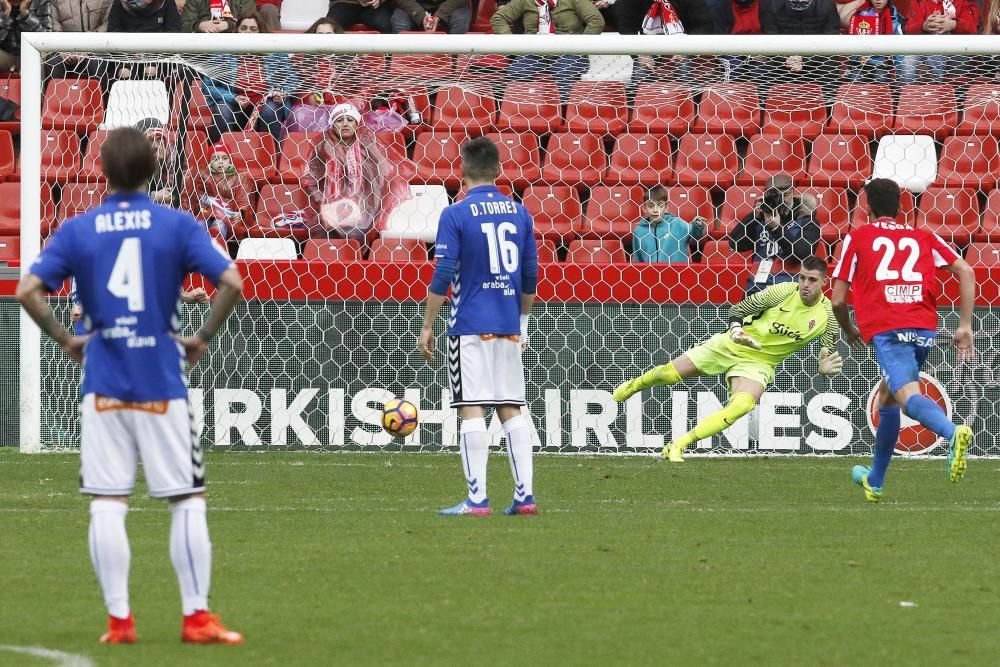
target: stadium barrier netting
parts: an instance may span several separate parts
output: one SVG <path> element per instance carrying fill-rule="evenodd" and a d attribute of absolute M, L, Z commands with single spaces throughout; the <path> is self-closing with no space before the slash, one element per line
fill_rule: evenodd
<path fill-rule="evenodd" d="M 156 199 L 193 212 L 240 263 L 249 296 L 190 377 L 193 409 L 204 444 L 228 449 L 310 449 L 433 450 L 454 447 L 458 421 L 449 406 L 441 334 L 439 364 L 426 364 L 415 349 L 441 209 L 463 197 L 458 147 L 469 137 L 490 136 L 502 151 L 501 188 L 532 211 L 539 241 L 541 276 L 526 362 L 529 406 L 543 452 L 653 452 L 724 402 L 724 384 L 715 377 L 646 392 L 618 407 L 609 394 L 620 381 L 670 359 L 724 327 L 728 305 L 740 300 L 758 267 L 748 251 L 758 238 L 738 240 L 742 219 L 761 206 L 781 206 L 788 223 L 816 230 L 808 251 L 830 258 L 850 228 L 867 220 L 862 185 L 873 176 L 895 178 L 904 189 L 902 220 L 940 232 L 977 267 L 977 358 L 959 367 L 946 335 L 955 322 L 957 283 L 944 281 L 940 342 L 928 361 L 928 392 L 980 433 L 973 455 L 1000 455 L 996 380 L 1000 261 L 1000 50 L 977 39 L 940 54 L 941 42 L 918 38 L 829 39 L 769 38 L 750 49 L 748 41 L 608 37 L 545 42 L 477 36 L 470 40 L 324 36 L 239 36 L 240 41 L 132 43 L 79 35 L 36 37 L 38 60 L 27 59 L 22 83 L 25 109 L 37 100 L 41 119 L 22 120 L 21 157 L 22 188 L 21 255 L 26 263 L 62 220 L 99 203 L 107 191 L 100 169 L 100 144 L 113 127 L 138 124 L 156 144 L 162 168 L 150 188 Z M 786 360 L 756 414 L 697 448 L 705 452 L 867 453 L 871 446 L 871 390 L 880 377 L 872 354 L 845 350 L 844 374 L 828 379 L 815 373 L 816 349 Z M 26 450 L 76 447 L 79 440 L 79 369 L 4 304 L 0 320 L 7 341 L 22 327 L 20 441 Z M 421 428 L 406 440 L 393 440 L 377 426 L 379 408 L 391 396 L 407 397 L 421 409 Z M 679 219 L 673 234 L 688 235 L 668 250 L 637 225 L 652 187 Z M 89 61 L 94 79 L 45 79 L 46 66 L 70 52 Z M 900 447 L 910 453 L 943 453 L 933 434 L 905 422 Z M 195 330 L 209 307 L 195 302 L 181 307 L 186 331 Z M 52 300 L 60 317 L 70 326 L 69 285 Z M 787 175 L 793 188 L 774 194 L 779 174 Z M 355 118 L 355 130 L 331 118 Z"/>

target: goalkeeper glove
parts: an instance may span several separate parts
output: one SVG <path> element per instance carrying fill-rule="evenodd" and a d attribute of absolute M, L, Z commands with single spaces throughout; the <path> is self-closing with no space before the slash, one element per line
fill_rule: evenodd
<path fill-rule="evenodd" d="M 730 329 L 730 339 L 736 344 L 748 347 L 755 350 L 761 350 L 761 344 L 749 335 L 744 332 L 742 326 L 739 324 L 733 324 Z"/>
<path fill-rule="evenodd" d="M 841 371 L 843 364 L 843 359 L 836 350 L 832 351 L 824 347 L 820 349 L 818 365 L 818 373 L 825 375 L 834 375 Z"/>

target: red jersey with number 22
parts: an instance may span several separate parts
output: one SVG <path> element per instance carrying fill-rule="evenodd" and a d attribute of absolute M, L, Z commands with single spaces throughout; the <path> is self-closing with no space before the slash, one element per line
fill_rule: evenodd
<path fill-rule="evenodd" d="M 856 321 L 865 341 L 880 333 L 909 328 L 936 330 L 938 321 L 936 302 L 938 283 L 935 269 L 951 264 L 960 258 L 956 251 L 938 235 L 930 231 L 908 227 L 888 218 L 883 218 L 854 229 L 844 240 L 833 278 L 851 282 Z"/>

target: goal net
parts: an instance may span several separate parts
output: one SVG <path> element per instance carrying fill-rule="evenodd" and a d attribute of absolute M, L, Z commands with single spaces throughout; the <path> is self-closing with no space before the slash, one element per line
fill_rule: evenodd
<path fill-rule="evenodd" d="M 20 136 L 22 184 L 21 257 L 24 266 L 63 219 L 96 205 L 106 195 L 99 146 L 111 128 L 138 125 L 154 141 L 162 167 L 149 189 L 156 200 L 191 211 L 228 248 L 244 275 L 247 298 L 190 374 L 191 402 L 203 443 L 226 449 L 437 450 L 456 446 L 457 420 L 448 403 L 442 319 L 438 324 L 439 362 L 426 364 L 415 350 L 440 212 L 463 197 L 458 148 L 466 138 L 484 135 L 496 141 L 503 159 L 499 187 L 532 212 L 539 244 L 540 279 L 526 360 L 528 404 L 542 452 L 653 453 L 725 402 L 725 382 L 715 377 L 648 391 L 619 406 L 610 398 L 613 386 L 681 353 L 725 327 L 728 306 L 768 281 L 783 280 L 808 253 L 832 258 L 847 231 L 868 219 L 862 186 L 871 177 L 893 178 L 903 187 L 902 221 L 940 232 L 977 268 L 977 357 L 959 366 L 947 340 L 957 321 L 957 283 L 943 281 L 940 336 L 926 367 L 928 394 L 979 432 L 974 455 L 1000 455 L 996 374 L 1000 266 L 1000 49 L 992 43 L 914 38 L 630 38 L 538 38 L 299 35 L 167 36 L 137 41 L 93 35 L 31 35 L 21 84 L 24 112 Z M 816 374 L 816 348 L 786 360 L 755 413 L 695 450 L 716 453 L 867 454 L 872 446 L 871 390 L 880 376 L 872 353 L 846 350 L 844 373 L 829 379 Z M 73 448 L 79 444 L 79 369 L 21 318 L 21 443 L 27 449 Z M 420 408 L 421 428 L 404 440 L 393 440 L 377 426 L 381 404 L 398 395 Z M 909 453 L 943 454 L 936 437 L 905 418 L 899 448 Z M 208 311 L 194 279 L 182 310 L 185 332 L 196 330 Z M 70 54 L 89 77 L 53 78 L 50 69 Z M 51 299 L 58 317 L 71 327 L 70 285 Z M 757 221 L 769 211 L 783 231 L 763 233 Z M 664 202 L 665 216 L 648 221 L 646 201 Z"/>

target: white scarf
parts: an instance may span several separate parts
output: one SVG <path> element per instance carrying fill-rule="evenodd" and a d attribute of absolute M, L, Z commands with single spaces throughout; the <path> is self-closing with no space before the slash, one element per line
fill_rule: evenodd
<path fill-rule="evenodd" d="M 555 34 L 555 27 L 552 18 L 552 11 L 556 6 L 558 0 L 535 0 L 539 18 L 538 29 L 538 34 Z"/>
<path fill-rule="evenodd" d="M 642 23 L 642 33 L 648 35 L 661 35 L 684 34 L 684 27 L 677 13 L 669 0 L 654 0 Z"/>

